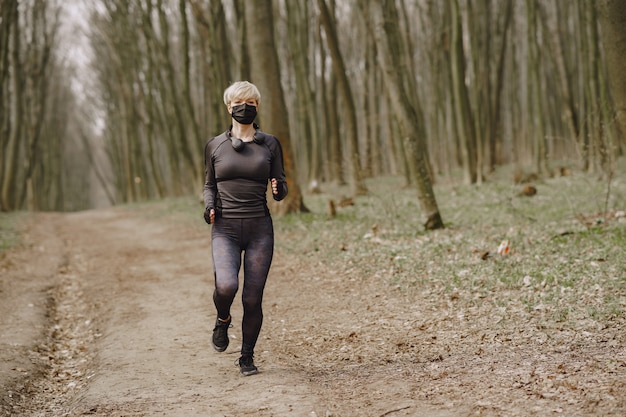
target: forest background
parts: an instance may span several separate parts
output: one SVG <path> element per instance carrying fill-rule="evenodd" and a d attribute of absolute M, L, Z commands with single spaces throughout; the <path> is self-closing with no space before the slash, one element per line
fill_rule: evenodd
<path fill-rule="evenodd" d="M 444 415 L 625 415 L 625 409 L 626 202 L 626 3 L 622 0 L 252 0 L 0 0 L 0 339 L 1 415 L 86 415 L 187 413 L 188 408 L 226 414 L 281 415 L 295 406 L 317 408 L 321 415 L 412 415 L 432 408 Z M 211 316 L 207 225 L 202 221 L 203 146 L 209 138 L 226 130 L 229 120 L 221 92 L 239 78 L 255 82 L 262 92 L 260 128 L 279 137 L 284 148 L 290 195 L 271 212 L 312 212 L 282 217 L 276 224 L 277 241 L 260 363 L 264 377 L 242 385 L 229 360 L 206 354 L 208 322 L 195 317 Z M 231 400 L 216 405 L 214 399 L 226 392 Z"/>
<path fill-rule="evenodd" d="M 517 167 L 515 180 L 566 174 L 574 168 L 610 179 L 615 173 L 615 161 L 624 154 L 626 125 L 626 6 L 618 0 L 456 0 L 308 1 L 132 0 L 90 1 L 2 0 L 0 8 L 0 138 L 2 149 L 0 176 L 0 211 L 29 210 L 71 211 L 109 205 L 200 193 L 203 181 L 203 147 L 207 139 L 227 129 L 229 118 L 222 100 L 223 90 L 233 81 L 247 79 L 259 85 L 262 95 L 259 123 L 262 129 L 277 135 L 283 144 L 291 194 L 280 211 L 306 210 L 301 195 L 324 183 L 347 184 L 353 197 L 368 192 L 363 179 L 391 175 L 405 177 L 404 184 L 415 187 L 425 228 L 432 229 L 443 226 L 431 184 L 449 178 L 462 178 L 466 184 L 482 184 L 498 165 L 511 164 Z"/>

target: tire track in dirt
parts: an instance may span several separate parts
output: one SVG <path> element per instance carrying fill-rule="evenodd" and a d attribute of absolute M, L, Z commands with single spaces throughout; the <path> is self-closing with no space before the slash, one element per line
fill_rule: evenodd
<path fill-rule="evenodd" d="M 42 214 L 34 218 L 31 225 L 23 231 L 24 245 L 3 255 L 2 274 L 0 335 L 3 342 L 0 351 L 2 366 L 0 385 L 4 390 L 0 410 L 5 415 L 37 415 L 36 411 L 53 405 L 55 397 L 49 393 L 57 392 L 56 385 L 70 374 L 76 375 L 75 366 L 70 364 L 71 358 L 76 356 L 76 345 L 63 345 L 62 339 L 74 326 L 69 323 L 63 312 L 71 302 L 71 311 L 80 306 L 79 297 L 69 296 L 74 293 L 70 275 L 62 276 L 68 272 L 69 260 L 64 243 L 58 239 L 56 227 L 57 214 Z M 78 334 L 73 333 L 74 340 L 79 341 Z"/>
<path fill-rule="evenodd" d="M 85 388 L 92 374 L 89 373 L 94 360 L 96 335 L 92 325 L 91 312 L 83 295 L 80 271 L 83 262 L 78 255 L 70 259 L 70 255 L 65 251 L 63 263 L 59 266 L 56 279 L 58 283 L 48 291 L 48 305 L 47 314 L 49 318 L 46 338 L 36 348 L 40 363 L 45 364 L 40 378 L 33 381 L 33 396 L 27 407 L 35 409 L 28 415 L 63 415 L 67 412 L 65 401 L 75 393 Z"/>

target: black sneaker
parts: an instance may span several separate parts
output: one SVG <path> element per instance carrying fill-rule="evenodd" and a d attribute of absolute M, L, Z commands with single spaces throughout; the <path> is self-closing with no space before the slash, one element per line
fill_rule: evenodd
<path fill-rule="evenodd" d="M 240 357 L 238 361 L 240 368 L 241 373 L 245 376 L 253 375 L 258 373 L 258 368 L 254 364 L 252 355 L 246 355 Z"/>
<path fill-rule="evenodd" d="M 232 327 L 231 322 L 232 320 L 230 316 L 226 322 L 216 319 L 215 329 L 213 330 L 212 343 L 216 351 L 221 352 L 225 351 L 229 345 L 228 330 L 229 327 Z"/>

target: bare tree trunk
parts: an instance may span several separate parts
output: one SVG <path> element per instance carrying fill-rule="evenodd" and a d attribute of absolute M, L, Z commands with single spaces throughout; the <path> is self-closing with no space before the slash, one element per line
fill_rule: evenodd
<path fill-rule="evenodd" d="M 383 70 L 385 87 L 389 91 L 391 104 L 397 116 L 404 147 L 407 154 L 407 165 L 411 178 L 416 189 L 425 229 L 432 230 L 444 227 L 434 194 L 427 164 L 427 156 L 424 152 L 425 148 L 421 142 L 425 140 L 424 118 L 420 110 L 414 107 L 413 102 L 417 100 L 408 97 L 416 92 L 405 89 L 406 84 L 402 78 L 407 73 L 397 70 L 404 66 L 398 60 L 402 58 L 398 52 L 404 49 L 403 41 L 398 29 L 397 23 L 398 15 L 394 0 L 386 0 L 381 3 L 376 0 L 370 0 L 367 9 L 363 10 L 366 19 L 371 19 L 372 30 L 379 54 L 379 61 Z"/>
<path fill-rule="evenodd" d="M 328 88 L 324 90 L 326 93 L 324 109 L 327 109 L 327 130 L 328 128 L 327 137 L 328 141 L 327 152 L 327 159 L 329 162 L 331 179 L 341 185 L 346 184 L 343 166 L 342 152 L 344 143 L 341 139 L 340 125 L 338 113 L 339 113 L 337 90 L 337 78 L 334 72 L 330 72 L 329 79 Z M 321 82 L 324 83 L 324 78 Z"/>
<path fill-rule="evenodd" d="M 300 122 L 296 133 L 303 144 L 305 155 L 309 156 L 310 160 L 307 172 L 307 182 L 320 179 L 321 170 L 319 154 L 319 136 L 316 111 L 316 105 L 314 93 L 309 81 L 311 77 L 308 63 L 310 55 L 308 25 L 310 18 L 306 1 L 299 0 L 286 2 L 289 46 L 293 57 L 293 67 L 296 85 L 296 117 Z"/>
<path fill-rule="evenodd" d="M 26 193 L 23 189 L 17 203 L 19 207 L 24 207 L 28 195 L 28 202 L 27 207 L 31 210 L 38 210 L 40 205 L 35 205 L 33 179 L 34 168 L 40 165 L 40 140 L 46 112 L 48 93 L 48 81 L 50 66 L 51 51 L 54 46 L 56 32 L 58 31 L 58 11 L 53 16 L 52 28 L 48 28 L 48 12 L 44 1 L 39 0 L 32 5 L 31 52 L 31 61 L 34 68 L 29 68 L 30 78 L 30 97 L 32 101 L 27 107 L 29 119 L 28 144 L 25 157 L 25 175 Z"/>
<path fill-rule="evenodd" d="M 472 128 L 474 132 L 476 152 L 476 184 L 482 184 L 484 180 L 483 168 L 488 169 L 486 153 L 488 149 L 488 138 L 492 136 L 491 132 L 493 111 L 491 98 L 493 86 L 491 82 L 492 64 L 491 51 L 494 34 L 492 30 L 492 8 L 489 0 L 481 0 L 468 3 L 467 18 L 467 31 L 470 42 L 468 54 L 468 65 L 471 69 L 473 79 L 472 83 L 473 87 L 468 92 L 473 123 Z"/>
<path fill-rule="evenodd" d="M 366 44 L 366 89 L 367 93 L 365 113 L 366 113 L 366 119 L 365 123 L 368 128 L 368 135 L 369 141 L 367 162 L 366 166 L 370 168 L 370 175 L 375 177 L 390 172 L 388 160 L 385 156 L 389 156 L 387 152 L 383 152 L 383 149 L 391 149 L 388 147 L 384 147 L 382 143 L 381 126 L 381 104 L 384 99 L 383 91 L 380 80 L 380 72 L 377 67 L 376 60 L 377 53 L 374 39 L 371 37 L 367 37 Z"/>
<path fill-rule="evenodd" d="M 246 23 L 245 12 L 245 4 L 246 0 L 235 0 L 234 5 L 236 16 L 236 22 L 238 27 L 237 46 L 240 52 L 239 77 L 236 77 L 237 79 L 248 80 L 253 77 L 253 72 L 250 48 L 248 46 L 248 33 L 249 29 Z M 216 7 L 219 2 L 222 15 L 224 14 L 223 7 L 221 4 L 221 0 L 212 0 Z M 219 24 L 216 21 L 214 25 Z M 224 36 L 226 35 L 224 31 Z M 224 74 L 229 74 L 228 72 Z"/>
<path fill-rule="evenodd" d="M 602 33 L 601 39 L 606 59 L 611 95 L 614 103 L 615 111 L 615 119 L 618 129 L 618 141 L 623 153 L 626 148 L 626 61 L 623 57 L 626 57 L 626 3 L 622 0 L 597 0 L 597 5 L 599 13 L 600 25 Z"/>
<path fill-rule="evenodd" d="M 3 24 L 0 27 L 0 148 L 2 152 L 0 159 L 0 212 L 7 211 L 11 208 L 9 202 L 5 200 L 5 194 L 4 190 L 6 182 L 5 177 L 10 175 L 6 165 L 11 162 L 7 158 L 13 155 L 8 155 L 10 141 L 11 121 L 12 116 L 10 111 L 12 98 L 9 93 L 11 80 L 10 72 L 11 58 L 11 35 L 13 32 L 13 24 L 18 24 L 14 19 L 14 12 L 17 8 L 17 3 L 9 4 L 9 2 L 2 2 L 0 5 L 0 18 Z"/>
<path fill-rule="evenodd" d="M 467 184 L 472 184 L 476 182 L 477 178 L 477 141 L 474 129 L 474 117 L 470 107 L 468 87 L 465 82 L 466 72 L 465 56 L 463 50 L 461 17 L 457 0 L 449 0 L 450 13 L 451 17 L 451 40 L 450 44 L 451 86 L 455 111 L 456 123 L 456 131 L 461 143 L 464 169 L 464 179 Z"/>
<path fill-rule="evenodd" d="M 327 162 L 322 165 L 324 172 L 324 180 L 342 185 L 346 184 L 343 172 L 342 143 L 340 140 L 339 123 L 337 114 L 338 112 L 336 78 L 332 69 L 327 66 L 327 61 L 325 57 L 322 36 L 322 26 L 318 18 L 316 23 L 315 32 L 315 37 L 319 54 L 321 58 L 319 61 L 319 68 L 320 74 L 316 78 L 316 82 L 318 93 L 318 104 L 320 108 L 320 134 L 323 139 L 320 144 L 322 160 Z"/>
<path fill-rule="evenodd" d="M 258 86 L 263 97 L 260 106 L 261 127 L 265 130 L 279 138 L 282 146 L 289 193 L 286 199 L 281 204 L 272 206 L 273 212 L 280 214 L 307 210 L 303 202 L 302 193 L 297 181 L 298 176 L 296 168 L 293 162 L 293 154 L 286 107 L 280 76 L 280 68 L 274 40 L 272 6 L 270 0 L 245 3 L 246 26 L 255 28 L 254 32 L 249 33 L 248 44 L 250 45 L 251 59 L 253 63 L 263 63 L 255 66 L 254 78 L 250 80 Z"/>
<path fill-rule="evenodd" d="M 331 53 L 333 65 L 337 79 L 339 91 L 346 107 L 345 111 L 346 123 L 344 131 L 347 139 L 348 149 L 348 161 L 350 165 L 350 184 L 353 195 L 362 195 L 368 191 L 363 181 L 362 176 L 360 160 L 358 150 L 358 128 L 356 114 L 356 107 L 349 82 L 345 65 L 339 46 L 339 42 L 336 29 L 325 0 L 318 0 L 317 2 L 320 13 L 320 19 L 326 33 L 327 45 Z"/>
<path fill-rule="evenodd" d="M 608 159 L 609 157 L 605 141 L 606 137 L 606 131 L 603 126 L 601 97 L 600 74 L 600 62 L 599 43 L 597 23 L 597 14 L 595 4 L 592 3 L 587 6 L 588 38 L 589 36 L 589 54 L 587 58 L 590 70 L 590 78 L 587 84 L 589 95 L 593 104 L 593 117 L 591 121 L 592 134 L 591 143 L 594 157 L 593 162 L 594 170 L 601 172 L 609 167 Z"/>
<path fill-rule="evenodd" d="M 534 146 L 534 168 L 540 174 L 544 175 L 548 173 L 547 162 L 547 150 L 545 124 L 545 117 L 543 109 L 543 103 L 540 92 L 542 91 L 540 75 L 540 56 L 538 51 L 537 28 L 537 5 L 536 0 L 526 0 L 527 17 L 528 27 L 528 72 L 529 82 L 527 108 L 527 114 L 532 123 L 531 135 Z"/>
<path fill-rule="evenodd" d="M 502 124 L 501 120 L 502 108 L 503 87 L 505 79 L 505 68 L 507 47 L 509 42 L 509 36 L 513 11 L 513 0 L 507 0 L 506 5 L 503 27 L 503 33 L 498 57 L 496 75 L 496 85 L 492 99 L 493 116 L 491 119 L 490 136 L 488 139 L 489 145 L 489 167 L 490 171 L 494 170 L 498 160 L 497 155 L 497 143 L 502 141 Z"/>
<path fill-rule="evenodd" d="M 11 116 L 9 110 L 11 108 L 9 94 L 10 89 L 9 84 L 11 80 L 10 75 L 10 49 L 11 45 L 10 40 L 13 29 L 13 24 L 17 24 L 17 22 L 13 22 L 12 18 L 14 9 L 9 3 L 3 1 L 0 5 L 0 18 L 3 24 L 0 27 L 0 147 L 3 151 L 3 155 L 0 159 L 4 168 L 5 165 L 6 151 L 8 147 L 9 140 L 10 120 Z M 0 171 L 0 191 L 2 188 L 3 180 L 5 173 L 3 167 Z M 4 211 L 3 201 L 0 197 L 0 211 Z"/>
<path fill-rule="evenodd" d="M 566 115 L 566 123 L 570 131 L 568 136 L 576 138 L 579 134 L 579 129 L 578 110 L 575 102 L 573 90 L 573 69 L 567 65 L 566 49 L 571 40 L 567 34 L 565 19 L 561 18 L 562 12 L 562 8 L 560 2 L 555 2 L 556 8 L 556 19 L 559 30 L 556 37 L 550 37 L 549 44 L 553 44 L 550 55 L 554 59 L 557 70 L 559 74 L 557 78 Z M 544 23 L 543 30 L 548 31 L 548 24 Z"/>
<path fill-rule="evenodd" d="M 227 23 L 224 9 L 221 0 L 209 0 L 209 12 L 205 11 L 198 0 L 190 0 L 196 23 L 199 27 L 199 35 L 200 41 L 206 50 L 206 65 L 202 68 L 206 71 L 204 77 L 206 93 L 206 100 L 208 104 L 207 113 L 209 119 L 208 128 L 212 135 L 225 129 L 224 122 L 225 109 L 222 100 L 222 93 L 229 83 L 234 81 L 231 69 L 232 54 L 231 50 L 234 46 L 241 50 L 242 59 L 239 71 L 249 71 L 250 64 L 247 52 L 245 35 L 247 30 L 242 12 L 237 11 L 237 17 L 239 21 L 238 35 L 243 36 L 235 43 L 230 42 L 226 30 Z M 249 79 L 248 73 L 241 73 L 240 79 Z M 244 6 L 238 6 L 242 1 L 235 1 L 236 10 Z"/>
<path fill-rule="evenodd" d="M 181 17 L 181 37 L 183 41 L 181 51 L 183 67 L 182 76 L 182 95 L 181 99 L 185 110 L 183 118 L 183 122 L 188 126 L 185 133 L 185 138 L 189 136 L 191 140 L 190 146 L 192 154 L 196 155 L 199 153 L 192 150 L 202 148 L 204 144 L 201 140 L 194 104 L 193 105 L 190 84 L 190 55 L 191 51 L 190 40 L 190 34 L 187 16 L 187 8 L 186 4 L 188 0 L 179 0 L 179 9 Z M 197 182 L 197 189 L 200 189 L 203 183 L 204 173 L 200 158 L 195 157 L 192 167 L 196 167 L 195 172 L 192 168 L 192 177 L 195 177 Z"/>
<path fill-rule="evenodd" d="M 23 117 L 23 103 L 24 87 L 22 65 L 20 54 L 20 37 L 18 3 L 13 1 L 9 21 L 12 26 L 11 41 L 10 64 L 12 68 L 12 99 L 10 103 L 11 110 L 8 120 L 8 138 L 6 147 L 3 153 L 3 162 L 4 170 L 0 192 L 0 208 L 4 211 L 13 210 L 17 209 L 16 192 L 16 186 L 18 179 L 18 171 L 17 164 L 19 152 L 19 141 L 22 135 Z"/>

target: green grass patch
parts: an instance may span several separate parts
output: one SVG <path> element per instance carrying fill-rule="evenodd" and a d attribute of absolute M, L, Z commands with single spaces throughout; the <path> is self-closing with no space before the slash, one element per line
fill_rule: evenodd
<path fill-rule="evenodd" d="M 306 258 L 365 279 L 374 279 L 402 291 L 422 291 L 443 299 L 453 298 L 460 308 L 471 307 L 487 302 L 495 306 L 521 305 L 526 312 L 542 315 L 545 321 L 562 322 L 587 317 L 602 319 L 624 314 L 626 307 L 626 220 L 622 215 L 626 207 L 626 178 L 613 178 L 609 192 L 608 183 L 583 174 L 548 179 L 535 183 L 538 193 L 533 197 L 520 196 L 521 186 L 501 177 L 476 187 L 452 183 L 435 185 L 435 192 L 446 229 L 428 232 L 423 231 L 415 190 L 405 186 L 403 178 L 390 177 L 372 179 L 367 182 L 369 194 L 356 198 L 353 205 L 338 209 L 338 214 L 333 217 L 327 214 L 328 200 L 338 201 L 349 192 L 341 187 L 323 187 L 323 194 L 305 195 L 305 205 L 313 212 L 286 216 L 276 221 L 278 249 L 287 255 Z M 510 240 L 511 254 L 504 256 L 497 255 L 497 248 L 502 240 Z"/>
<path fill-rule="evenodd" d="M 26 212 L 12 212 L 8 213 L 0 213 L 0 254 L 12 248 L 17 246 L 21 243 L 20 230 L 22 223 L 26 215 Z"/>

